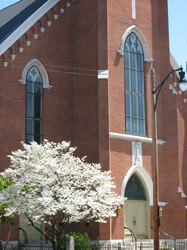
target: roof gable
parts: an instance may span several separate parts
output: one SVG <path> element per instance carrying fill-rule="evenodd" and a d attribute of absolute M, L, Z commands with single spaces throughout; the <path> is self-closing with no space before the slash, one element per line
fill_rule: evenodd
<path fill-rule="evenodd" d="M 0 43 L 1 43 L 15 30 L 27 19 L 46 2 L 48 1 L 46 0 L 37 0 L 28 6 L 23 10 L 11 19 L 10 21 L 0 28 Z"/>
<path fill-rule="evenodd" d="M 19 0 L 19 1 L 1 10 L 0 11 L 0 28 L 10 21 L 11 19 L 17 15 L 33 2 L 37 0 Z"/>
<path fill-rule="evenodd" d="M 2 55 L 8 48 L 12 46 L 12 44 L 16 41 L 29 29 L 47 12 L 55 5 L 61 0 L 36 0 L 28 6 L 9 21 L 3 26 L 0 29 L 0 45 L 1 43 L 0 50 L 0 55 Z"/>

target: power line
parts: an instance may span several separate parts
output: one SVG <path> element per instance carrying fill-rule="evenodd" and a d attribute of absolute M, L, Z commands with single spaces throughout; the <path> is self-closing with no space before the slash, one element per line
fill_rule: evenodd
<path fill-rule="evenodd" d="M 49 64 L 44 64 L 47 66 L 55 67 L 59 68 L 72 69 L 78 70 L 89 71 L 97 72 L 98 71 L 97 69 L 93 69 L 83 68 L 73 67 L 61 65 Z M 21 63 L 20 64 L 22 63 L 26 65 L 28 62 L 27 60 L 27 62 L 23 61 L 17 61 L 17 59 L 15 63 Z M 14 63 L 12 60 L 5 60 L 10 63 Z M 9 65 L 10 67 L 10 64 Z"/>
<path fill-rule="evenodd" d="M 96 77 L 98 75 L 96 74 L 90 74 L 82 73 L 71 71 L 61 71 L 48 69 L 47 71 L 49 72 L 60 73 L 64 74 L 77 75 L 88 76 L 92 76 Z M 15 68 L 22 69 L 22 67 L 15 66 L 11 65 L 8 66 L 11 68 Z"/>
<path fill-rule="evenodd" d="M 47 69 L 47 72 L 58 73 L 64 74 L 68 74 L 73 76 L 74 75 L 86 76 L 90 76 L 97 77 L 97 74 L 91 74 L 83 73 L 72 71 L 63 71 L 57 70 Z M 9 65 L 10 69 L 11 68 L 23 69 L 24 68 L 20 66 L 19 68 L 19 66 Z M 156 76 L 156 83 L 159 83 L 158 76 Z M 149 77 L 145 77 L 144 80 L 150 80 L 150 78 Z M 110 79 L 116 79 L 115 78 L 115 77 L 113 78 L 111 75 Z M 72 69 L 71 67 L 67 67 L 67 68 L 71 68 Z M 64 66 L 60 66 L 58 67 L 62 67 Z M 64 67 L 66 67 L 65 65 Z"/>

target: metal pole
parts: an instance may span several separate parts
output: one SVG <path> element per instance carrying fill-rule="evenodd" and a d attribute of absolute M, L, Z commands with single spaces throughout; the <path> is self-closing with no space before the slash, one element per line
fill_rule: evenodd
<path fill-rule="evenodd" d="M 176 239 L 174 239 L 174 250 L 177 250 L 176 241 Z"/>
<path fill-rule="evenodd" d="M 169 77 L 173 72 L 180 71 L 179 73 L 180 77 L 180 81 L 178 82 L 184 82 L 184 78 L 185 74 L 182 67 L 179 68 L 171 71 L 158 86 L 159 87 L 155 88 L 155 73 L 153 68 L 152 71 L 152 85 L 151 83 L 152 89 L 152 139 L 152 156 L 153 186 L 153 199 L 154 205 L 153 203 L 154 229 L 154 250 L 159 250 L 159 205 L 158 207 L 159 199 L 159 187 L 158 166 L 158 155 L 157 134 L 157 125 L 156 108 L 159 95 L 162 88 L 164 84 Z"/>
<path fill-rule="evenodd" d="M 152 168 L 153 174 L 153 210 L 154 230 L 154 250 L 159 250 L 159 209 L 158 205 L 159 199 L 159 191 L 158 168 L 158 154 L 157 135 L 157 125 L 156 112 L 155 105 L 156 101 L 155 94 L 155 73 L 153 68 L 152 73 L 152 118 L 152 164 L 153 170 Z"/>

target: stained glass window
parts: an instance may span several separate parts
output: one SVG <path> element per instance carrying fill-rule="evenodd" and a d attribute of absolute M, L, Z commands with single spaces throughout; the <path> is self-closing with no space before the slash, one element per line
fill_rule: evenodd
<path fill-rule="evenodd" d="M 144 85 L 144 56 L 142 47 L 139 40 L 135 34 L 136 33 L 131 33 L 126 40 L 125 45 L 125 54 L 124 52 L 125 58 L 125 95 L 126 103 L 125 101 L 126 121 L 126 133 L 133 134 L 142 135 L 146 135 L 145 108 Z"/>
<path fill-rule="evenodd" d="M 135 174 L 133 174 L 129 180 L 126 187 L 125 192 L 125 197 L 129 198 L 127 199 L 130 200 L 146 200 L 146 195 L 144 187 L 139 177 Z"/>
<path fill-rule="evenodd" d="M 42 78 L 40 73 L 37 67 L 33 66 L 28 72 L 26 80 L 26 143 L 28 143 L 31 141 L 36 141 L 37 143 L 41 143 L 42 139 L 42 125 L 43 121 L 42 116 L 42 103 L 43 89 Z"/>

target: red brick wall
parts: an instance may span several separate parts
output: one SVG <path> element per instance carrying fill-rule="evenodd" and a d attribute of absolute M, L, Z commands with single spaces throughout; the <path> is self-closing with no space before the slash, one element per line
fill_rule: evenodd
<path fill-rule="evenodd" d="M 150 52 L 150 56 L 154 59 L 153 63 L 145 63 L 145 84 L 146 104 L 147 126 L 147 133 L 148 137 L 152 137 L 151 118 L 151 78 L 150 69 L 154 66 L 156 75 L 156 86 L 160 83 L 170 71 L 169 59 L 167 1 L 150 1 L 146 0 L 142 1 L 136 1 L 136 20 L 132 19 L 131 14 L 131 1 L 126 0 L 122 1 L 118 0 L 113 2 L 108 0 L 108 39 L 109 87 L 109 123 L 111 132 L 125 133 L 124 78 L 124 57 L 120 56 L 117 52 L 119 48 L 122 36 L 128 27 L 136 25 L 142 33 L 147 41 Z M 176 98 L 168 88 L 169 81 L 167 81 L 160 95 L 157 108 L 157 114 L 158 138 L 165 140 L 166 144 L 163 146 L 159 146 L 159 159 L 160 201 L 168 202 L 168 204 L 164 209 L 163 216 L 161 219 L 161 229 L 175 237 L 179 237 L 183 238 L 186 234 L 184 212 L 184 202 L 177 190 L 179 183 L 183 181 L 183 186 L 186 186 L 184 164 L 184 152 L 182 156 L 181 154 L 184 150 L 185 139 L 184 136 L 184 121 L 185 111 L 177 111 L 177 105 Z M 111 168 L 117 187 L 117 193 L 120 194 L 123 180 L 127 172 L 131 168 L 132 162 L 132 143 L 114 139 L 110 139 L 110 160 Z M 143 143 L 143 166 L 152 177 L 152 149 L 151 145 Z M 112 238 L 123 238 L 123 214 L 112 222 Z M 180 164 L 178 163 L 179 159 L 180 154 Z M 149 225 L 153 226 L 152 221 Z M 182 135 L 179 135 L 181 131 Z"/>
<path fill-rule="evenodd" d="M 82 68 L 78 71 L 83 74 L 74 76 L 74 100 L 75 114 L 74 119 L 75 123 L 74 134 L 74 142 L 78 149 L 79 155 L 86 155 L 88 156 L 87 160 L 91 162 L 101 162 L 103 170 L 109 170 L 109 146 L 108 109 L 108 87 L 107 80 L 98 80 L 97 78 L 98 70 L 104 70 L 108 68 L 107 61 L 107 1 L 97 1 L 89 0 L 85 3 L 84 0 L 75 3 L 73 10 L 73 64 L 75 68 Z M 85 229 L 93 239 L 103 238 L 110 238 L 110 231 L 109 224 L 103 224 L 101 225 L 95 224 L 94 229 L 90 226 Z"/>
<path fill-rule="evenodd" d="M 78 147 L 77 155 L 88 155 L 88 162 L 100 162 L 105 170 L 111 169 L 116 185 L 116 192 L 120 195 L 123 179 L 132 165 L 132 142 L 110 139 L 109 145 L 109 132 L 125 133 L 124 58 L 117 53 L 120 45 L 122 35 L 131 25 L 136 25 L 145 37 L 150 51 L 150 56 L 154 59 L 153 63 L 145 62 L 145 88 L 146 102 L 147 136 L 151 138 L 151 76 L 150 69 L 154 66 L 157 86 L 170 70 L 169 61 L 167 11 L 167 0 L 148 0 L 136 1 L 136 21 L 131 16 L 131 1 L 127 0 L 94 0 L 80 0 L 73 3 L 71 8 L 66 8 L 64 15 L 59 14 L 59 19 L 53 22 L 51 27 L 46 26 L 46 15 L 41 20 L 47 30 L 43 33 L 39 33 L 38 41 L 32 38 L 33 28 L 26 34 L 32 39 L 31 47 L 25 47 L 23 54 L 18 54 L 18 42 L 12 47 L 17 56 L 15 61 L 11 62 L 9 49 L 1 59 L 6 59 L 9 63 L 7 68 L 0 66 L 0 131 L 0 169 L 2 170 L 8 166 L 9 162 L 6 156 L 20 147 L 20 142 L 25 140 L 25 87 L 19 83 L 23 69 L 27 62 L 34 58 L 38 59 L 46 68 L 50 83 L 54 86 L 51 90 L 44 89 L 43 111 L 44 115 L 44 138 L 55 141 L 69 140 Z M 161 229 L 175 237 L 186 237 L 186 227 L 184 217 L 184 210 L 185 200 L 181 198 L 177 190 L 179 185 L 187 194 L 187 173 L 185 169 L 186 142 L 185 129 L 186 112 L 179 96 L 173 96 L 166 83 L 160 96 L 157 109 L 158 119 L 158 137 L 166 141 L 165 146 L 159 146 L 160 201 L 168 202 L 161 219 Z M 81 226 L 82 231 L 86 230 L 92 238 L 109 239 L 123 238 L 123 230 L 124 216 L 123 211 L 121 215 L 105 224 L 91 224 L 87 227 Z M 143 166 L 151 177 L 152 175 L 152 149 L 150 144 L 142 143 Z M 97 71 L 109 69 L 109 79 L 97 80 Z M 13 232 L 11 240 L 18 238 L 17 231 Z M 24 35 L 20 40 L 21 45 L 25 43 Z M 35 31 L 39 29 L 39 22 L 34 27 Z M 53 10 L 48 14 L 52 16 Z M 152 214 L 150 226 L 152 226 Z"/>
<path fill-rule="evenodd" d="M 72 67 L 72 16 L 71 9 L 66 9 L 64 15 L 59 15 L 59 19 L 55 21 L 53 20 L 51 27 L 47 27 L 46 22 L 43 26 L 47 29 L 43 34 L 38 30 L 39 36 L 36 41 L 32 37 L 32 29 L 27 33 L 31 40 L 31 46 L 29 47 L 24 46 L 24 36 L 19 41 L 23 41 L 22 45 L 24 48 L 23 54 L 19 54 L 18 49 L 18 44 L 14 44 L 14 52 L 16 53 L 16 57 L 15 61 L 11 61 L 9 51 L 5 52 L 6 59 L 9 63 L 7 68 L 0 66 L 0 117 L 1 115 L 0 124 L 0 150 L 1 154 L 0 161 L 0 169 L 1 171 L 10 165 L 7 155 L 21 147 L 20 142 L 25 140 L 25 86 L 20 84 L 18 80 L 22 77 L 22 72 L 27 62 L 34 58 L 35 58 L 41 62 L 47 71 L 50 84 L 54 87 L 51 89 L 44 89 L 43 98 L 43 134 L 45 139 L 56 141 L 68 140 L 73 142 L 74 118 L 74 90 L 72 74 L 65 72 L 70 72 L 73 70 L 65 67 Z M 18 239 L 18 231 L 13 227 L 11 236 L 11 240 L 15 240 Z M 2 238 L 6 239 L 7 228 L 4 228 Z M 35 24 L 36 30 L 38 24 Z"/>
<path fill-rule="evenodd" d="M 42 17 L 41 22 L 37 23 L 26 33 L 32 42 L 30 47 L 24 46 L 25 42 L 25 37 L 20 38 L 12 48 L 16 54 L 16 60 L 11 62 L 10 55 L 10 51 L 6 52 L 1 59 L 9 62 L 8 68 L 1 67 L 0 82 L 1 94 L 1 98 L 0 102 L 2 107 L 0 111 L 2 118 L 0 122 L 0 126 L 2 131 L 1 135 L 0 151 L 1 149 L 0 169 L 8 168 L 9 162 L 6 155 L 20 147 L 20 141 L 24 141 L 25 137 L 25 86 L 21 85 L 18 81 L 21 77 L 23 69 L 27 62 L 34 58 L 40 61 L 46 69 L 49 77 L 49 81 L 53 88 L 49 90 L 44 89 L 43 108 L 43 114 L 44 124 L 43 128 L 44 138 L 54 141 L 60 141 L 65 140 L 72 141 L 73 145 L 77 146 L 77 154 L 80 156 L 88 156 L 87 160 L 90 162 L 101 162 L 104 170 L 109 168 L 109 159 L 108 98 L 108 89 L 107 80 L 98 81 L 97 77 L 98 69 L 107 69 L 107 1 L 97 1 L 87 0 L 87 4 L 84 0 L 72 3 L 71 8 L 65 8 L 65 12 L 62 16 L 59 11 L 60 6 L 56 5 L 55 10 L 59 16 L 57 20 L 52 22 L 52 26 L 47 28 L 46 21 L 46 16 Z M 97 224 L 87 226 L 81 225 L 81 231 L 87 230 L 92 238 L 97 239 L 99 234 L 110 234 L 109 227 Z M 24 48 L 24 52 L 20 55 L 17 50 L 20 43 Z M 47 29 L 44 33 L 40 33 L 40 23 Z M 33 33 L 39 32 L 39 36 L 38 40 L 33 40 Z M 52 10 L 46 15 L 53 19 L 54 10 Z M 14 232 L 11 239 L 15 239 L 19 236 L 17 230 L 15 230 L 17 237 Z"/>

